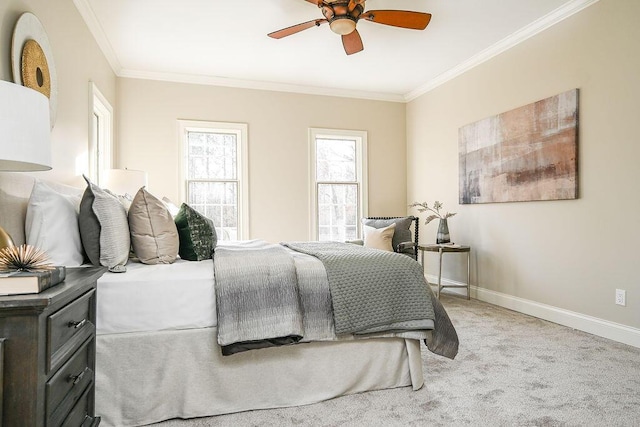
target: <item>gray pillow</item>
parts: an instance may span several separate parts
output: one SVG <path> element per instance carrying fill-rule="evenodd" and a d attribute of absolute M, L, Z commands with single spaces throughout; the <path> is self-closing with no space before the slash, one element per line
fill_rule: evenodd
<path fill-rule="evenodd" d="M 413 241 L 413 235 L 410 229 L 413 221 L 411 217 L 401 217 L 403 218 L 383 219 L 362 218 L 362 224 L 370 227 L 379 228 L 384 228 L 395 223 L 396 227 L 392 242 L 393 250 L 396 251 L 399 244 L 401 243 Z M 406 252 L 412 253 L 413 249 L 411 249 Z"/>
<path fill-rule="evenodd" d="M 130 249 L 130 237 L 126 211 L 117 198 L 109 194 L 91 182 L 88 178 L 84 177 L 88 184 L 80 203 L 79 222 L 80 234 L 84 249 L 90 262 L 94 265 L 107 267 L 113 271 L 125 271 L 124 266 L 127 262 Z"/>

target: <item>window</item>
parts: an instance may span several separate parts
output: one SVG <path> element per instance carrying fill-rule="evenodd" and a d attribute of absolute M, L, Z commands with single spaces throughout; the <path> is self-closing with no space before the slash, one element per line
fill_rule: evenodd
<path fill-rule="evenodd" d="M 360 234 L 360 218 L 367 215 L 366 148 L 367 133 L 363 131 L 354 131 L 319 129 L 310 129 L 311 173 L 311 200 L 312 224 L 311 235 L 312 239 L 324 241 L 342 241 L 356 239 Z"/>
<path fill-rule="evenodd" d="M 247 138 L 247 124 L 187 121 L 179 120 L 182 150 L 181 171 L 181 179 L 184 184 L 182 198 L 188 204 L 199 212 L 213 220 L 219 240 L 240 240 L 249 238 L 248 223 L 248 207 Z"/>
<path fill-rule="evenodd" d="M 89 172 L 90 178 L 99 185 L 104 183 L 105 175 L 105 171 L 112 167 L 113 110 L 110 104 L 98 89 L 94 83 L 90 82 L 89 90 L 91 94 L 90 117 Z"/>

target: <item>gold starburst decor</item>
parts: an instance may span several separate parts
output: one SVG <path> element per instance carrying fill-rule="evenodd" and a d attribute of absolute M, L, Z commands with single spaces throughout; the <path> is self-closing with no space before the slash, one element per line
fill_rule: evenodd
<path fill-rule="evenodd" d="M 55 267 L 49 263 L 48 255 L 42 250 L 30 245 L 22 244 L 24 245 L 3 248 L 0 252 L 0 271 L 26 271 L 49 270 Z"/>

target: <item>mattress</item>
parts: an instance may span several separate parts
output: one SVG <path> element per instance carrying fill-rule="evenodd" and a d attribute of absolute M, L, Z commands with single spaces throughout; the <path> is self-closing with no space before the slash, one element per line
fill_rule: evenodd
<path fill-rule="evenodd" d="M 150 265 L 129 261 L 126 273 L 116 273 L 106 272 L 97 282 L 98 295 L 97 302 L 96 327 L 98 335 L 141 332 L 149 332 L 217 327 L 215 287 L 213 259 L 195 262 L 178 259 L 174 263 Z M 322 269 L 322 263 L 317 258 L 297 252 L 291 251 L 297 267 L 301 267 L 307 272 L 317 272 L 318 265 Z M 425 339 L 429 332 L 422 330 L 374 335 L 378 337 L 398 337 L 416 339 Z M 243 248 L 259 246 L 265 242 L 257 240 L 235 242 L 222 242 L 221 246 Z M 326 335 L 314 329 L 307 331 L 314 340 L 335 340 L 332 326 L 331 335 Z M 345 335 L 340 339 L 354 339 L 355 337 Z"/>
<path fill-rule="evenodd" d="M 211 259 L 197 262 L 178 259 L 172 264 L 145 265 L 138 262 L 128 262 L 126 273 L 106 273 L 98 280 L 97 317 L 97 334 L 106 334 L 171 330 L 215 327 L 217 323 L 215 299 L 213 262 Z"/>

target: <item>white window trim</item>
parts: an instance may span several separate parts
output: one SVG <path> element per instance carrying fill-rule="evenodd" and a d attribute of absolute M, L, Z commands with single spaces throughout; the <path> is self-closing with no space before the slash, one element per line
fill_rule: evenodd
<path fill-rule="evenodd" d="M 310 211 L 310 219 L 309 240 L 315 241 L 319 239 L 318 224 L 317 195 L 316 168 L 316 139 L 345 139 L 345 137 L 356 141 L 356 167 L 357 179 L 360 183 L 359 200 L 359 208 L 357 226 L 357 236 L 362 235 L 361 230 L 362 227 L 359 219 L 368 216 L 368 176 L 367 153 L 367 131 L 347 130 L 316 128 L 309 128 L 309 150 L 308 154 L 309 162 L 309 177 L 310 197 L 309 201 Z"/>
<path fill-rule="evenodd" d="M 187 187 L 187 183 L 186 173 L 187 167 L 186 163 L 187 159 L 187 134 L 189 131 L 196 132 L 226 132 L 233 131 L 238 133 L 240 141 L 238 145 L 238 159 L 241 159 L 238 163 L 239 191 L 238 200 L 240 205 L 238 212 L 239 217 L 238 222 L 239 227 L 238 234 L 238 239 L 242 240 L 246 240 L 250 239 L 249 215 L 248 164 L 248 125 L 244 123 L 236 123 L 188 120 L 178 120 L 178 129 L 180 145 L 179 168 L 180 190 L 180 198 L 181 202 L 186 201 Z"/>
<path fill-rule="evenodd" d="M 89 160 L 89 175 L 94 182 L 99 185 L 103 184 L 105 170 L 112 168 L 113 162 L 113 128 L 114 124 L 113 115 L 113 108 L 105 96 L 104 96 L 93 82 L 89 82 Z M 98 131 L 98 135 L 94 134 L 93 117 L 96 114 L 100 119 Z"/>

